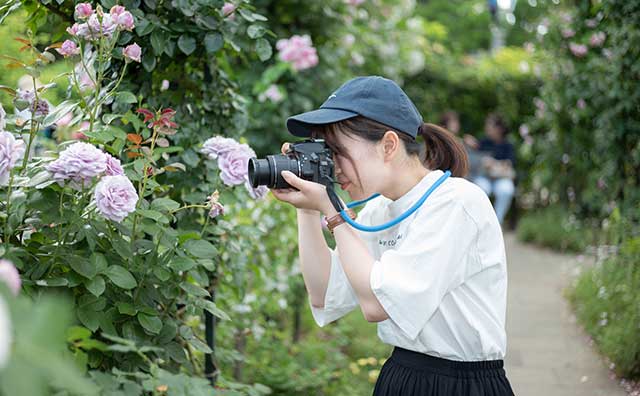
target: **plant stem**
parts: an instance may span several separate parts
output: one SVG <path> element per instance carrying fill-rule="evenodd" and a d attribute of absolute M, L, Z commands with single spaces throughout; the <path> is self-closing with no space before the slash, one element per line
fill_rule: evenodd
<path fill-rule="evenodd" d="M 139 198 L 136 204 L 136 211 L 134 214 L 132 231 L 131 238 L 131 246 L 133 252 L 133 248 L 136 232 L 138 218 L 137 211 L 141 202 L 144 198 L 146 190 L 146 185 L 148 178 L 148 159 L 145 159 L 145 163 L 143 167 L 143 178 L 139 186 L 139 193 L 138 191 Z M 153 153 L 155 146 L 156 139 L 158 134 L 156 125 L 153 128 L 152 139 L 150 149 L 150 155 L 152 161 L 153 159 Z"/>
<path fill-rule="evenodd" d="M 9 231 L 10 207 L 11 196 L 13 180 L 13 172 L 11 172 L 10 175 L 7 192 L 6 211 L 6 218 L 4 228 L 5 255 L 9 250 L 9 238 L 10 240 Z"/>
<path fill-rule="evenodd" d="M 34 76 L 32 76 L 32 80 L 34 92 L 34 100 L 32 104 L 30 110 L 31 115 L 30 124 L 29 140 L 27 144 L 27 148 L 23 157 L 22 172 L 26 172 L 27 164 L 28 160 L 31 150 L 31 146 L 39 127 L 39 122 L 36 122 L 35 115 L 37 107 L 39 100 L 37 92 L 37 87 L 36 80 Z"/>

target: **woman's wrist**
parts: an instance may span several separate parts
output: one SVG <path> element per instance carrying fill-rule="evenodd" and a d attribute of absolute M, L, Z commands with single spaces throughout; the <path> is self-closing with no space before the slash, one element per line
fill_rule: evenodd
<path fill-rule="evenodd" d="M 320 215 L 320 211 L 311 209 L 305 209 L 297 208 L 297 211 L 298 215 L 312 216 L 317 217 Z"/>

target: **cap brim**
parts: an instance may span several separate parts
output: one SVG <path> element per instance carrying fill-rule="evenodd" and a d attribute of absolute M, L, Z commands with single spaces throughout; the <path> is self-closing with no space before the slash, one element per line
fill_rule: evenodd
<path fill-rule="evenodd" d="M 300 137 L 310 137 L 311 133 L 310 126 L 327 124 L 344 120 L 358 116 L 358 113 L 339 109 L 325 108 L 321 108 L 312 111 L 299 114 L 288 118 L 286 122 L 287 129 L 294 135 Z"/>

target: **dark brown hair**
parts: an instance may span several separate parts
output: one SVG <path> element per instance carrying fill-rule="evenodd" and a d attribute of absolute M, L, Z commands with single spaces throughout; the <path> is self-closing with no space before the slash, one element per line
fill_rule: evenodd
<path fill-rule="evenodd" d="M 500 114 L 493 112 L 495 113 L 491 113 L 487 116 L 486 121 L 491 123 L 501 131 L 503 139 L 507 134 L 508 132 L 508 127 L 505 121 Z"/>
<path fill-rule="evenodd" d="M 424 145 L 412 137 L 383 124 L 361 116 L 313 128 L 312 136 L 324 138 L 326 143 L 333 152 L 350 159 L 345 148 L 338 144 L 336 136 L 339 132 L 351 136 L 357 136 L 371 142 L 377 142 L 381 140 L 386 132 L 390 130 L 396 132 L 398 136 L 403 142 L 407 154 L 418 156 L 427 169 L 435 169 L 450 170 L 454 177 L 464 177 L 468 171 L 468 159 L 466 151 L 455 135 L 444 128 L 430 123 L 424 123 L 419 129 L 418 133 L 424 139 Z"/>

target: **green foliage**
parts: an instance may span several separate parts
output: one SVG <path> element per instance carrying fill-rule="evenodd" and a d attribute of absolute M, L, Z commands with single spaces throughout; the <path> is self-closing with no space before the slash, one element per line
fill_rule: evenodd
<path fill-rule="evenodd" d="M 552 202 L 561 202 L 580 217 L 595 217 L 601 219 L 607 217 L 615 207 L 620 207 L 625 214 L 638 220 L 637 202 L 640 198 L 638 185 L 640 164 L 640 116 L 637 109 L 640 104 L 640 97 L 637 88 L 629 82 L 639 79 L 640 71 L 637 60 L 640 54 L 640 34 L 638 30 L 640 2 L 612 1 L 596 5 L 571 8 L 554 16 L 544 43 L 549 53 L 544 85 L 536 102 L 536 118 L 531 121 L 534 144 L 521 153 L 532 165 L 530 183 L 536 202 L 544 204 L 545 197 Z M 574 53 L 577 45 L 584 45 L 585 54 Z M 601 45 L 593 39 L 596 34 L 604 34 Z"/>
<path fill-rule="evenodd" d="M 609 239 L 615 249 L 608 257 L 604 257 L 592 268 L 587 269 L 579 278 L 574 286 L 569 292 L 569 297 L 576 311 L 579 320 L 598 345 L 599 349 L 615 364 L 615 371 L 621 376 L 632 379 L 640 378 L 640 314 L 637 309 L 640 304 L 640 295 L 637 291 L 640 287 L 640 238 L 636 229 L 627 221 L 621 217 L 619 212 L 615 211 L 609 220 Z"/>
<path fill-rule="evenodd" d="M 562 251 L 579 252 L 583 252 L 587 246 L 594 245 L 599 241 L 595 240 L 596 234 L 592 231 L 591 224 L 586 224 L 569 213 L 564 208 L 557 206 L 534 210 L 527 213 L 519 220 L 517 231 L 518 237 L 522 241 L 534 243 Z"/>
<path fill-rule="evenodd" d="M 27 296 L 13 297 L 1 283 L 0 288 L 0 310 L 6 309 L 5 301 L 9 303 L 10 311 L 9 317 L 2 320 L 10 319 L 14 337 L 9 365 L 0 371 L 0 395 L 27 395 L 40 396 L 51 395 L 53 391 L 66 391 L 74 395 L 97 395 L 99 389 L 84 377 L 85 363 L 76 359 L 67 349 L 66 341 L 72 314 L 68 298 L 45 296 L 39 297 L 34 301 Z"/>

